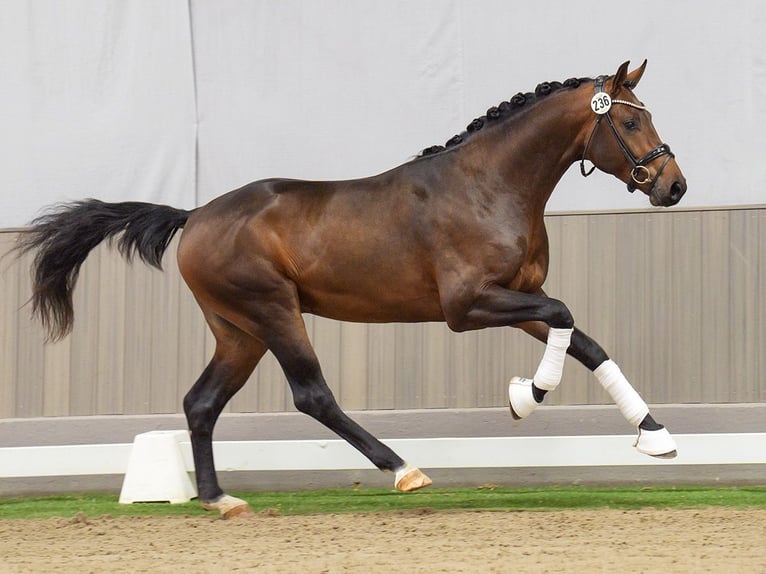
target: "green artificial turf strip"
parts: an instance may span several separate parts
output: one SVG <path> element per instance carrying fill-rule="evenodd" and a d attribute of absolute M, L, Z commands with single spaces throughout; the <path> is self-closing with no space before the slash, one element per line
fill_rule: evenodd
<path fill-rule="evenodd" d="M 646 487 L 616 488 L 566 487 L 514 489 L 490 487 L 479 488 L 429 489 L 407 494 L 387 489 L 340 489 L 293 492 L 266 492 L 232 493 L 248 502 L 254 511 L 272 514 L 311 514 L 357 512 L 378 512 L 426 509 L 434 511 L 465 510 L 519 511 L 607 508 L 628 510 L 646 508 L 696 508 L 713 506 L 766 508 L 766 486 L 718 488 L 700 487 Z M 217 516 L 203 510 L 196 500 L 183 504 L 151 503 L 119 504 L 117 495 L 95 494 L 0 499 L 0 519 L 36 518 L 88 516 L 181 516 L 198 515 Z"/>

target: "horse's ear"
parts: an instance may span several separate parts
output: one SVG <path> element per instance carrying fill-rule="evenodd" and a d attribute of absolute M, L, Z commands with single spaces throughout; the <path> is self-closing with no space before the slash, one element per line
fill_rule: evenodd
<path fill-rule="evenodd" d="M 632 90 L 637 86 L 644 73 L 647 64 L 647 60 L 645 59 L 640 67 L 639 67 L 628 74 L 622 84 L 625 87 Z"/>
<path fill-rule="evenodd" d="M 613 81 L 611 89 L 611 95 L 614 96 L 618 93 L 628 76 L 628 67 L 630 62 L 626 61 L 621 65 L 616 73 L 613 78 Z"/>

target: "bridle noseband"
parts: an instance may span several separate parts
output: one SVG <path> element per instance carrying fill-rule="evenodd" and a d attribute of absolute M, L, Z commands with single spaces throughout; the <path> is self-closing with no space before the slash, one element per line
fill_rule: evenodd
<path fill-rule="evenodd" d="M 647 110 L 646 106 L 625 100 L 612 99 L 604 90 L 604 85 L 609 76 L 602 75 L 594 80 L 595 95 L 591 103 L 594 111 L 597 115 L 596 122 L 586 143 L 580 163 L 580 169 L 583 176 L 588 177 L 595 169 L 595 164 L 588 171 L 584 167 L 585 157 L 596 130 L 601 121 L 605 117 L 621 149 L 627 160 L 632 167 L 631 174 L 632 181 L 638 185 L 653 183 L 649 193 L 652 193 L 659 177 L 667 164 L 674 156 L 668 144 L 662 143 L 653 149 L 640 159 L 636 159 L 628 147 L 617 129 L 609 112 L 611 105 L 616 104 L 626 105 L 642 110 Z M 664 155 L 667 156 L 656 172 L 654 178 L 646 166 L 654 160 Z M 632 193 L 637 187 L 631 183 L 627 184 L 628 191 Z"/>

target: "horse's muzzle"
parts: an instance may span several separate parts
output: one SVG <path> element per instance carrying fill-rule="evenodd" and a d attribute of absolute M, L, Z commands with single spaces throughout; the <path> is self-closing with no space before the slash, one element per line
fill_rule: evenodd
<path fill-rule="evenodd" d="M 687 188 L 686 182 L 677 180 L 671 185 L 670 194 L 670 199 L 671 203 L 668 205 L 673 205 L 677 204 L 686 192 Z"/>
<path fill-rule="evenodd" d="M 687 189 L 686 181 L 683 179 L 673 181 L 669 189 L 665 192 L 660 191 L 656 186 L 651 188 L 649 191 L 643 191 L 649 196 L 650 202 L 653 206 L 669 207 L 677 204 L 685 194 Z"/>
<path fill-rule="evenodd" d="M 671 185 L 668 193 L 659 198 L 659 205 L 667 207 L 672 206 L 678 203 L 685 193 L 687 188 L 685 181 L 675 180 Z"/>

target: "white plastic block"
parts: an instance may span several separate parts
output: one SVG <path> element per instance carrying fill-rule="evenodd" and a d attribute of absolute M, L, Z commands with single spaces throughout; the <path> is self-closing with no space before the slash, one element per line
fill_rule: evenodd
<path fill-rule="evenodd" d="M 189 442 L 189 431 L 177 430 L 175 431 L 153 431 L 136 435 L 133 443 L 119 500 L 120 503 L 127 504 L 138 502 L 159 502 L 184 503 L 197 496 L 196 488 L 189 477 L 181 450 L 180 442 Z"/>

